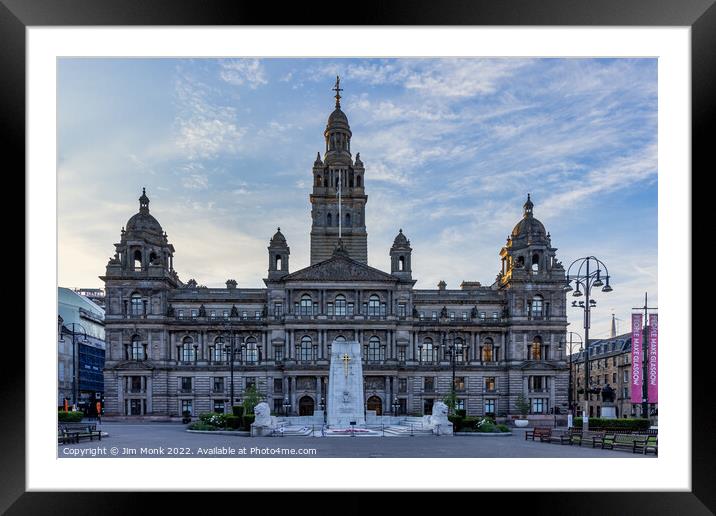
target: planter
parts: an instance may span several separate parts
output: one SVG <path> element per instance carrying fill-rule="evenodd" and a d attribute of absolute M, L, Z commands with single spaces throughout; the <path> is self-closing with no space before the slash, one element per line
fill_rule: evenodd
<path fill-rule="evenodd" d="M 528 426 L 528 420 L 526 419 L 518 419 L 514 420 L 515 427 L 523 428 Z"/>

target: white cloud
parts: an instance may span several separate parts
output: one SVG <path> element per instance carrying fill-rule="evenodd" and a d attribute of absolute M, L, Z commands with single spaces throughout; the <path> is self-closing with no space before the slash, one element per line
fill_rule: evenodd
<path fill-rule="evenodd" d="M 265 68 L 261 62 L 257 59 L 233 59 L 231 60 L 223 60 L 220 64 L 221 69 L 219 74 L 222 80 L 230 84 L 240 86 L 247 83 L 251 89 L 255 89 L 260 86 L 268 83 Z"/>

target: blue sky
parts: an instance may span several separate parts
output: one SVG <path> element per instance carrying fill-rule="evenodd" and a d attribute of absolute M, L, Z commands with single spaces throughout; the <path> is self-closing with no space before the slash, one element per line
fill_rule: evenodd
<path fill-rule="evenodd" d="M 609 266 L 614 292 L 597 296 L 592 336 L 607 336 L 612 309 L 621 321 L 619 331 L 628 331 L 629 308 L 640 305 L 647 290 L 651 304 L 657 302 L 657 61 L 646 59 L 341 59 L 61 59 L 58 63 L 58 193 L 59 283 L 68 287 L 101 287 L 101 276 L 123 225 L 137 210 L 142 187 L 146 186 L 152 213 L 164 227 L 176 249 L 175 266 L 181 279 L 219 287 L 230 277 L 245 287 L 262 287 L 266 273 L 268 240 L 279 225 L 291 248 L 291 271 L 309 265 L 311 168 L 317 152 L 323 150 L 323 129 L 334 104 L 332 88 L 337 74 L 341 76 L 342 104 L 353 130 L 352 148 L 364 161 L 370 265 L 389 271 L 388 249 L 401 227 L 413 246 L 413 274 L 419 288 L 434 288 L 441 278 L 453 289 L 465 279 L 491 285 L 499 269 L 499 251 L 520 216 L 527 192 L 532 194 L 535 216 L 544 223 L 564 265 L 581 256 L 596 255 Z M 580 312 L 570 310 L 571 330 L 582 333 Z"/>

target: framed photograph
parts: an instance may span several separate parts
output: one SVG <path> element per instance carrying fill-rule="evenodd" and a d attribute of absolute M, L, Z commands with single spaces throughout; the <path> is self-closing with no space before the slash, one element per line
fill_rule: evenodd
<path fill-rule="evenodd" d="M 73 501 L 104 513 L 128 508 L 124 491 L 530 491 L 534 509 L 554 511 L 553 494 L 596 513 L 633 506 L 657 513 L 707 514 L 714 509 L 709 429 L 696 416 L 709 401 L 697 381 L 707 360 L 692 361 L 690 285 L 691 169 L 705 153 L 714 75 L 714 6 L 696 1 L 660 11 L 633 3 L 595 6 L 488 6 L 401 9 L 397 5 L 357 14 L 348 25 L 333 25 L 324 11 L 308 26 L 297 25 L 293 7 L 273 19 L 256 7 L 177 5 L 169 12 L 146 6 L 95 4 L 59 9 L 44 2 L 3 3 L 3 117 L 9 121 L 6 140 L 27 172 L 27 298 L 25 370 L 8 384 L 6 409 L 27 418 L 5 429 L 8 446 L 6 461 L 16 472 L 4 487 L 3 507 L 20 514 L 65 501 L 68 492 L 89 491 Z"/>

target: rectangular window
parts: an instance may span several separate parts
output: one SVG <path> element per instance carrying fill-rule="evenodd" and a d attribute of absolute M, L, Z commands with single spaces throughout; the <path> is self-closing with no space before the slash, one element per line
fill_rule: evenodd
<path fill-rule="evenodd" d="M 437 313 L 438 312 L 434 311 L 432 313 L 432 319 L 435 320 L 437 319 Z"/>
<path fill-rule="evenodd" d="M 198 316 L 198 311 L 195 309 L 191 309 L 191 318 L 194 319 Z"/>
<path fill-rule="evenodd" d="M 546 400 L 541 398 L 533 398 L 532 401 L 532 413 L 536 414 L 540 414 L 545 412 L 546 406 Z"/>
<path fill-rule="evenodd" d="M 187 413 L 190 415 L 193 415 L 193 405 L 192 400 L 182 400 L 181 402 L 181 406 L 182 414 Z"/>
<path fill-rule="evenodd" d="M 255 311 L 255 318 L 256 320 L 260 320 L 261 318 L 261 311 Z"/>
<path fill-rule="evenodd" d="M 424 319 L 425 317 L 425 313 L 424 311 L 420 311 L 419 313 L 419 317 L 420 319 Z"/>
<path fill-rule="evenodd" d="M 407 308 L 405 303 L 399 303 L 398 306 L 398 315 L 401 317 L 406 317 L 407 313 Z"/>
<path fill-rule="evenodd" d="M 454 387 L 456 391 L 464 391 L 465 389 L 465 377 L 460 376 L 460 377 L 455 376 L 455 382 Z"/>
<path fill-rule="evenodd" d="M 145 400 L 137 399 L 133 399 L 129 400 L 126 400 L 126 411 L 127 415 L 142 415 L 143 401 Z"/>
<path fill-rule="evenodd" d="M 434 378 L 432 377 L 424 377 L 424 391 L 427 392 L 433 392 L 434 390 Z"/>
<path fill-rule="evenodd" d="M 274 316 L 277 317 L 281 317 L 282 315 L 283 308 L 283 304 L 279 302 L 275 302 L 277 303 L 274 303 Z"/>
<path fill-rule="evenodd" d="M 612 383 L 615 384 L 617 383 L 617 374 L 616 372 L 612 374 Z"/>
<path fill-rule="evenodd" d="M 498 312 L 492 312 L 492 318 L 494 319 L 498 319 L 499 317 L 499 316 Z"/>
<path fill-rule="evenodd" d="M 242 319 L 244 320 L 248 319 L 248 312 L 246 311 L 242 311 Z"/>
<path fill-rule="evenodd" d="M 406 361 L 406 346 L 398 346 L 397 351 L 398 355 L 398 359 L 401 363 Z"/>
<path fill-rule="evenodd" d="M 177 313 L 178 313 L 178 318 L 180 319 L 184 318 L 184 311 L 183 309 L 179 309 Z"/>
<path fill-rule="evenodd" d="M 214 400 L 213 407 L 213 412 L 223 414 L 225 410 L 225 402 L 222 400 Z"/>
<path fill-rule="evenodd" d="M 222 377 L 214 377 L 213 382 L 213 392 L 218 393 L 224 392 L 225 379 Z"/>
<path fill-rule="evenodd" d="M 130 377 L 130 392 L 133 393 L 141 393 L 142 391 L 142 377 L 140 376 L 134 376 Z"/>
<path fill-rule="evenodd" d="M 274 358 L 276 362 L 279 362 L 283 360 L 283 347 L 284 346 L 280 345 L 274 347 Z"/>
<path fill-rule="evenodd" d="M 465 410 L 465 400 L 463 399 L 457 399 L 456 402 L 455 409 L 458 410 Z"/>
<path fill-rule="evenodd" d="M 354 303 L 348 303 L 347 306 L 347 315 L 350 316 L 354 315 Z"/>
<path fill-rule="evenodd" d="M 449 318 L 454 321 L 455 319 L 455 312 L 450 312 L 449 314 Z"/>
<path fill-rule="evenodd" d="M 612 365 L 615 366 L 617 365 L 617 358 L 615 355 L 612 360 Z"/>
<path fill-rule="evenodd" d="M 468 313 L 464 311 L 462 313 L 462 318 L 465 322 L 468 318 Z"/>
<path fill-rule="evenodd" d="M 480 312 L 480 319 L 485 320 L 486 318 L 486 312 Z"/>
<path fill-rule="evenodd" d="M 334 310 L 333 303 L 329 302 L 328 304 L 327 302 L 327 315 L 331 316 L 334 315 Z"/>
<path fill-rule="evenodd" d="M 496 412 L 496 400 L 494 399 L 486 399 L 484 402 L 484 411 L 485 415 L 490 414 L 495 414 Z"/>
<path fill-rule="evenodd" d="M 387 314 L 387 306 L 384 302 L 380 304 L 380 315 L 382 316 L 386 316 Z"/>
<path fill-rule="evenodd" d="M 629 383 L 630 379 L 629 380 L 630 374 L 629 370 L 625 369 L 623 372 L 623 382 L 625 383 Z"/>
<path fill-rule="evenodd" d="M 404 398 L 398 399 L 399 403 L 399 414 L 403 415 L 408 413 L 407 412 L 407 400 Z"/>
<path fill-rule="evenodd" d="M 283 391 L 283 380 L 281 379 L 274 379 L 274 393 L 282 393 Z"/>
<path fill-rule="evenodd" d="M 496 389 L 496 378 L 494 377 L 485 377 L 484 382 L 485 380 L 485 391 L 488 392 L 494 392 Z"/>
<path fill-rule="evenodd" d="M 64 381 L 65 377 L 64 364 L 65 363 L 61 362 L 59 364 L 59 379 L 60 381 Z"/>
<path fill-rule="evenodd" d="M 623 390 L 622 397 L 625 399 L 629 398 L 629 387 L 623 387 Z"/>
<path fill-rule="evenodd" d="M 246 389 L 254 388 L 255 390 L 256 386 L 256 380 L 252 378 L 247 378 L 246 381 Z"/>
<path fill-rule="evenodd" d="M 212 319 L 216 318 L 216 310 L 211 310 L 210 312 L 210 316 Z"/>
<path fill-rule="evenodd" d="M 407 391 L 407 378 L 399 378 L 398 381 L 398 392 L 402 393 L 406 393 Z"/>
<path fill-rule="evenodd" d="M 181 391 L 186 393 L 187 392 L 191 392 L 192 390 L 192 377 L 181 377 L 180 382 Z"/>

